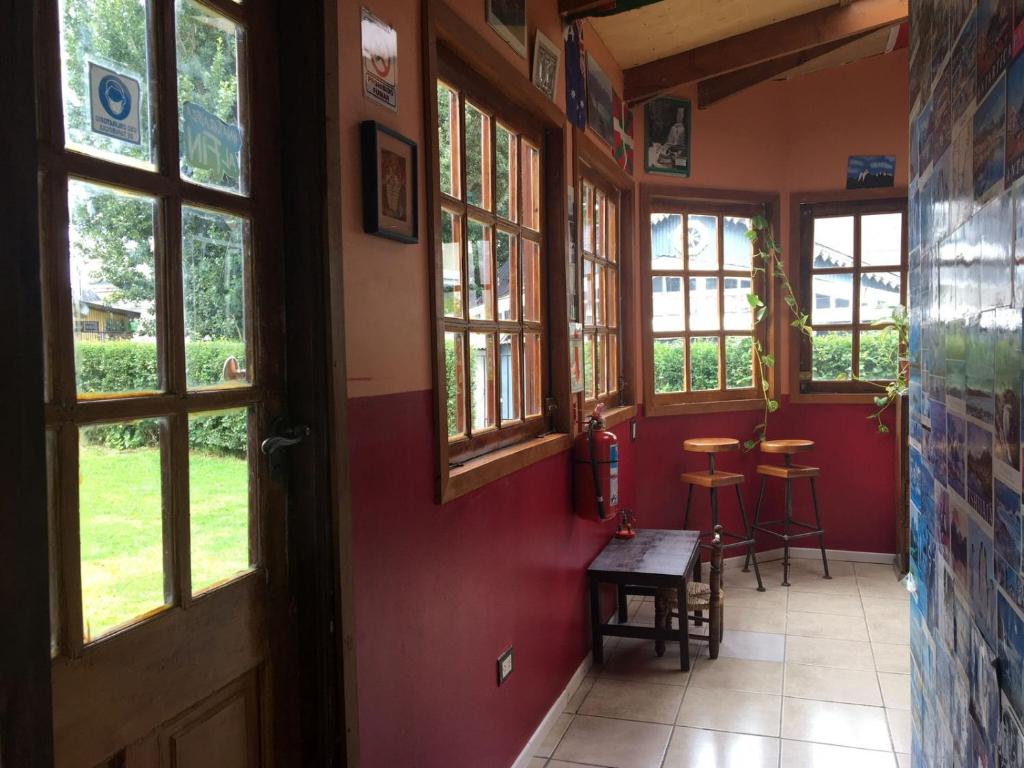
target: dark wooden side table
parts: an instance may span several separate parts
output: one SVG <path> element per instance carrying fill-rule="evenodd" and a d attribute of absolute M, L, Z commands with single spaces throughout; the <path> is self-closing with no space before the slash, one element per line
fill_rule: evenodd
<path fill-rule="evenodd" d="M 640 529 L 634 539 L 612 539 L 588 568 L 593 658 L 595 663 L 603 663 L 603 636 L 613 636 L 678 641 L 680 645 L 681 670 L 686 671 L 690 668 L 688 630 L 684 610 L 678 631 L 661 627 L 647 627 L 602 623 L 599 602 L 600 583 L 657 588 L 676 588 L 680 607 L 687 605 L 686 583 L 699 555 L 699 531 Z"/>

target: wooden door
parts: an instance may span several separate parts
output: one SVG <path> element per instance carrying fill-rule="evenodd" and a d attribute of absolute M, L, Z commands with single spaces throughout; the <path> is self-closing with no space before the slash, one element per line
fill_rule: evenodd
<path fill-rule="evenodd" d="M 277 64 L 269 0 L 42 0 L 38 3 L 41 217 L 46 368 L 46 414 L 51 538 L 52 681 L 55 765 L 77 767 L 248 768 L 271 764 L 287 738 L 282 715 L 288 710 L 287 591 L 284 538 L 285 490 L 259 449 L 284 401 L 283 307 L 278 158 L 276 143 Z"/>

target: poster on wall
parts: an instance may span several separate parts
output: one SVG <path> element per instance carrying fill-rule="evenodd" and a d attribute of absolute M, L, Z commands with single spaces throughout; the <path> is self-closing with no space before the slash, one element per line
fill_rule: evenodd
<path fill-rule="evenodd" d="M 1018 719 L 1024 714 L 1024 621 L 1013 606 L 1000 594 L 998 601 L 999 634 L 1002 690 L 1012 706 Z"/>
<path fill-rule="evenodd" d="M 662 97 L 650 100 L 645 106 L 645 170 L 650 173 L 670 174 L 688 177 L 691 172 L 691 102 L 686 100 Z"/>
<path fill-rule="evenodd" d="M 577 20 L 566 25 L 563 34 L 565 62 L 566 113 L 569 121 L 582 131 L 586 126 L 586 82 L 585 78 L 586 64 L 582 21 Z"/>
<path fill-rule="evenodd" d="M 977 97 L 980 102 L 998 80 L 1009 63 L 1011 57 L 1013 32 L 1012 28 L 1013 14 L 1012 3 L 1008 0 L 979 0 L 977 14 L 978 43 L 977 58 Z"/>
<path fill-rule="evenodd" d="M 850 190 L 890 187 L 894 186 L 895 170 L 895 156 L 849 156 L 848 163 L 846 188 Z"/>
<path fill-rule="evenodd" d="M 1001 715 L 999 728 L 998 751 L 998 768 L 1024 768 L 1024 731 L 1004 695 L 1001 699 Z"/>
<path fill-rule="evenodd" d="M 972 11 L 954 46 L 951 62 L 951 111 L 955 121 L 969 115 L 976 96 L 975 89 L 976 78 L 977 48 L 976 15 Z"/>
<path fill-rule="evenodd" d="M 364 95 L 371 100 L 396 112 L 398 111 L 398 92 L 397 31 L 367 9 L 362 7 L 361 27 L 363 86 Z"/>
<path fill-rule="evenodd" d="M 1006 156 L 1005 173 L 1005 182 L 1008 187 L 1024 174 L 1024 56 L 1019 56 L 1010 67 L 1007 76 Z"/>
<path fill-rule="evenodd" d="M 577 322 L 569 322 L 570 385 L 570 392 L 577 393 L 584 391 L 584 352 L 582 324 Z"/>
<path fill-rule="evenodd" d="M 1005 78 L 1001 78 L 980 104 L 974 116 L 974 187 L 976 200 L 980 201 L 985 200 L 1001 191 L 1004 178 L 1006 139 L 1005 129 L 1006 123 L 1006 103 Z"/>
<path fill-rule="evenodd" d="M 610 80 L 592 56 L 588 53 L 586 57 L 587 75 L 587 119 L 594 132 L 610 147 L 614 147 L 615 137 L 613 112 L 614 114 L 613 92 Z"/>
<path fill-rule="evenodd" d="M 527 58 L 527 35 L 526 0 L 486 0 L 486 19 L 489 26 L 522 57 Z"/>
<path fill-rule="evenodd" d="M 1024 48 L 1024 0 L 1015 0 L 1014 5 L 1014 27 L 1012 49 L 1013 56 L 1017 56 Z"/>

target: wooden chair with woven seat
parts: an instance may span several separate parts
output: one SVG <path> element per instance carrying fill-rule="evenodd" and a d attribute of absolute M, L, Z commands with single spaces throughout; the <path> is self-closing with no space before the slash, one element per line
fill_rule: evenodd
<path fill-rule="evenodd" d="M 815 443 L 809 440 L 789 439 L 764 441 L 760 446 L 762 453 L 784 455 L 784 464 L 763 464 L 757 466 L 757 472 L 761 477 L 758 505 L 755 511 L 753 530 L 782 539 L 784 549 L 782 586 L 789 586 L 790 556 L 790 542 L 807 537 L 818 536 L 825 579 L 830 579 L 823 529 L 814 479 L 821 473 L 819 467 L 792 464 L 792 455 L 813 450 Z M 785 497 L 783 517 L 777 520 L 761 521 L 761 517 L 765 488 L 768 478 L 785 479 Z M 809 479 L 815 519 L 815 525 L 793 519 L 793 499 L 792 486 L 794 479 Z M 802 530 L 791 534 L 792 525 Z M 772 527 L 782 525 L 782 532 Z"/>
<path fill-rule="evenodd" d="M 655 594 L 655 627 L 671 630 L 673 617 L 679 620 L 681 630 L 689 618 L 700 624 L 703 613 L 707 611 L 709 628 L 707 637 L 709 644 L 709 656 L 713 659 L 718 657 L 719 646 L 724 636 L 724 606 L 725 594 L 721 587 L 722 560 L 723 556 L 722 528 L 719 524 L 714 530 L 714 537 L 711 544 L 712 551 L 709 583 L 687 581 L 687 607 L 681 615 L 678 609 L 678 590 L 659 588 Z M 665 640 L 655 640 L 656 655 L 663 656 L 665 649 Z M 706 639 L 703 634 L 688 633 L 690 638 L 700 640 Z"/>

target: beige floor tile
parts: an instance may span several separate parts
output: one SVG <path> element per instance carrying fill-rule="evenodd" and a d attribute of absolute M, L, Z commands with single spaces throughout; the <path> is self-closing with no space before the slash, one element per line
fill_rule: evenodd
<path fill-rule="evenodd" d="M 756 577 L 753 567 L 746 574 L 742 570 L 742 562 L 727 564 L 723 569 L 723 586 L 726 590 L 740 588 L 756 590 L 757 584 Z M 760 570 L 763 584 L 768 588 L 771 583 L 781 581 L 781 568 L 777 569 L 770 567 L 761 566 Z"/>
<path fill-rule="evenodd" d="M 788 635 L 786 639 L 786 662 L 827 667 L 871 671 L 875 669 L 870 644 L 863 641 L 856 641 Z"/>
<path fill-rule="evenodd" d="M 878 750 L 888 751 L 891 747 L 884 708 L 809 700 L 788 697 L 783 700 L 782 738 Z"/>
<path fill-rule="evenodd" d="M 766 592 L 759 592 L 754 589 L 739 588 L 726 590 L 725 604 L 727 617 L 730 611 L 751 608 L 771 609 L 784 612 L 787 606 L 789 594 L 786 589 L 766 585 Z"/>
<path fill-rule="evenodd" d="M 593 685 L 596 677 L 588 675 L 583 680 L 569 699 L 564 712 L 572 714 L 577 712 L 581 703 L 586 697 Z"/>
<path fill-rule="evenodd" d="M 854 570 L 857 576 L 862 579 L 867 579 L 890 582 L 896 582 L 899 576 L 892 564 L 860 563 L 854 563 Z"/>
<path fill-rule="evenodd" d="M 858 586 L 861 596 L 869 598 L 894 599 L 899 599 L 906 598 L 908 594 L 905 586 L 894 578 L 890 580 L 857 577 Z"/>
<path fill-rule="evenodd" d="M 786 635 L 774 633 L 751 632 L 727 629 L 719 648 L 720 657 L 780 662 L 784 660 L 785 653 Z M 709 656 L 709 645 L 703 645 L 701 652 L 704 656 Z"/>
<path fill-rule="evenodd" d="M 674 731 L 667 755 L 663 764 L 664 768 L 735 768 L 777 768 L 779 757 L 779 739 L 765 737 L 678 727 Z"/>
<path fill-rule="evenodd" d="M 908 753 L 897 753 L 896 755 L 899 768 L 911 768 L 912 762 L 911 755 Z"/>
<path fill-rule="evenodd" d="M 801 554 L 812 554 L 811 557 L 799 556 L 791 556 L 791 574 L 809 574 L 821 577 L 824 573 L 819 550 L 815 548 Z M 855 564 L 847 561 L 836 560 L 829 558 L 829 573 L 833 578 L 840 577 L 849 577 L 855 575 Z"/>
<path fill-rule="evenodd" d="M 784 694 L 789 697 L 872 706 L 882 706 L 882 699 L 875 671 L 852 670 L 787 663 L 785 669 Z"/>
<path fill-rule="evenodd" d="M 783 664 L 779 662 L 773 662 L 726 658 L 721 657 L 715 660 L 701 658 L 691 674 L 691 686 L 705 688 L 775 694 L 782 694 Z"/>
<path fill-rule="evenodd" d="M 529 761 L 527 768 L 545 768 L 549 763 L 546 758 L 538 757 L 534 757 Z"/>
<path fill-rule="evenodd" d="M 912 737 L 912 719 L 910 710 L 894 709 L 886 709 L 885 711 L 891 733 L 893 746 L 897 753 L 910 753 Z"/>
<path fill-rule="evenodd" d="M 571 763 L 558 760 L 551 760 L 546 763 L 546 768 L 603 768 L 600 766 L 594 766 L 575 762 Z"/>
<path fill-rule="evenodd" d="M 790 592 L 809 592 L 821 594 L 840 595 L 848 595 L 855 596 L 859 594 L 857 579 L 853 576 L 835 576 L 829 580 L 823 579 L 819 573 L 798 573 L 790 577 L 791 586 Z"/>
<path fill-rule="evenodd" d="M 660 766 L 672 732 L 672 726 L 665 725 L 585 716 L 581 715 L 574 719 L 554 754 L 557 760 L 616 768 L 656 768 Z"/>
<path fill-rule="evenodd" d="M 628 619 L 627 623 L 631 625 L 650 626 L 654 626 L 654 618 L 655 614 L 653 602 L 645 602 L 637 602 L 630 605 L 628 612 Z"/>
<path fill-rule="evenodd" d="M 604 665 L 594 665 L 593 672 L 600 678 L 610 678 L 636 682 L 643 682 L 682 686 L 687 684 L 689 674 L 680 670 L 679 643 L 667 642 L 665 654 L 660 658 L 655 655 L 654 640 L 631 641 L 611 654 L 606 656 Z M 699 655 L 701 645 L 691 641 L 691 671 Z"/>
<path fill-rule="evenodd" d="M 910 676 L 906 674 L 895 674 L 883 672 L 878 672 L 878 678 L 885 707 L 892 709 L 900 709 L 909 710 L 911 706 L 911 689 Z"/>
<path fill-rule="evenodd" d="M 893 752 L 874 751 L 806 742 L 783 740 L 782 745 L 781 768 L 897 768 Z"/>
<path fill-rule="evenodd" d="M 863 618 L 824 614 L 789 611 L 787 615 L 786 635 L 799 635 L 807 637 L 816 637 L 862 641 L 868 641 L 868 632 Z"/>
<path fill-rule="evenodd" d="M 878 643 L 871 643 L 876 669 L 880 672 L 887 672 L 901 674 L 910 674 L 910 650 L 909 645 L 902 644 Z"/>
<path fill-rule="evenodd" d="M 737 630 L 753 632 L 784 634 L 786 630 L 786 623 L 785 612 L 770 608 L 737 608 L 730 606 L 733 610 L 725 609 L 725 625 L 727 634 L 730 630 Z"/>
<path fill-rule="evenodd" d="M 788 610 L 799 612 L 819 613 L 859 617 L 863 617 L 863 610 L 860 597 L 856 595 L 831 595 L 808 592 L 793 592 L 788 603 Z"/>
<path fill-rule="evenodd" d="M 558 717 L 540 745 L 535 752 L 535 756 L 547 758 L 551 756 L 566 731 L 572 723 L 574 715 L 564 713 Z"/>
<path fill-rule="evenodd" d="M 674 723 L 683 695 L 683 688 L 679 686 L 650 683 L 638 683 L 604 678 L 597 680 L 579 709 L 579 714 L 640 721 L 670 724 Z"/>
<path fill-rule="evenodd" d="M 909 644 L 910 626 L 909 617 L 893 615 L 877 615 L 867 614 L 866 619 L 870 640 L 877 643 Z"/>
<path fill-rule="evenodd" d="M 677 725 L 774 737 L 779 736 L 780 728 L 781 696 L 776 695 L 689 687 L 686 693 L 676 721 Z"/>

